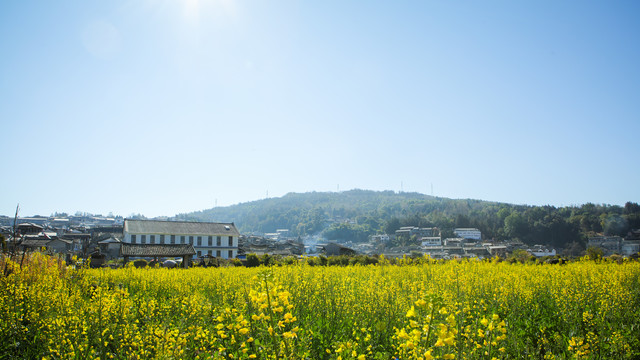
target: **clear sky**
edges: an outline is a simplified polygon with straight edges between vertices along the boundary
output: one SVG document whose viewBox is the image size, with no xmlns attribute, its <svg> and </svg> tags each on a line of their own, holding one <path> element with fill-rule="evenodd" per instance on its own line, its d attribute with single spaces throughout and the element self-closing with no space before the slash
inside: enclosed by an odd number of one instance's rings
<svg viewBox="0 0 640 360">
<path fill-rule="evenodd" d="M 416 191 L 451 198 L 470 198 L 519 204 L 567 206 L 590 202 L 622 205 L 627 201 L 640 202 L 640 1 L 314 1 L 151 0 L 75 1 L 5 1 L 0 3 L 0 152 L 5 159 L 0 183 L 0 214 L 12 215 L 18 202 L 24 215 L 83 211 L 106 214 L 161 216 L 234 204 L 297 192 L 359 189 Z"/>
</svg>

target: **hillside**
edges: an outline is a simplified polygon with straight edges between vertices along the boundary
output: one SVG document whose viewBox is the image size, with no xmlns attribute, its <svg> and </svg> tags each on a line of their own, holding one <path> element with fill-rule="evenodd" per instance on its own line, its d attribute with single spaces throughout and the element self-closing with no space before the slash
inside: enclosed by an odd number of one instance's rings
<svg viewBox="0 0 640 360">
<path fill-rule="evenodd" d="M 352 190 L 341 192 L 290 193 L 282 197 L 266 199 L 178 215 L 174 219 L 201 221 L 235 222 L 242 233 L 261 233 L 274 232 L 278 229 L 289 229 L 292 236 L 301 236 L 321 234 L 330 239 L 358 241 L 365 241 L 369 235 L 380 233 L 392 233 L 401 226 L 437 227 L 441 229 L 443 237 L 451 236 L 455 227 L 474 227 L 481 230 L 485 238 L 499 240 L 516 238 L 531 244 L 546 244 L 563 247 L 571 243 L 583 243 L 588 235 L 599 233 L 610 235 L 625 235 L 632 228 L 640 228 L 640 208 L 638 204 L 629 202 L 624 206 L 587 204 L 577 207 L 528 206 L 467 199 L 451 199 L 429 196 L 424 194 L 387 191 Z"/>
</svg>

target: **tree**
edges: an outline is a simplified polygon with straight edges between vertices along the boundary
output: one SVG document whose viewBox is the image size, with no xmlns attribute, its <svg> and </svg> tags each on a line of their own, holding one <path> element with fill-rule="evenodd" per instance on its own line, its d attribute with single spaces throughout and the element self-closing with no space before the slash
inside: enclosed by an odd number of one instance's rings
<svg viewBox="0 0 640 360">
<path fill-rule="evenodd" d="M 517 249 L 512 252 L 508 258 L 509 260 L 516 261 L 523 263 L 527 261 L 531 256 L 526 250 L 521 249 Z"/>
<path fill-rule="evenodd" d="M 604 222 L 604 231 L 605 235 L 616 236 L 623 236 L 627 234 L 629 228 L 627 220 L 622 217 L 618 215 L 609 215 Z"/>
<path fill-rule="evenodd" d="M 386 234 L 394 234 L 396 230 L 398 230 L 401 226 L 400 220 L 396 217 L 392 217 L 392 218 L 388 220 L 384 229 Z"/>
<path fill-rule="evenodd" d="M 527 229 L 527 224 L 526 219 L 517 211 L 515 211 L 505 218 L 504 223 L 505 234 L 510 237 L 515 238 L 522 238 L 526 235 Z"/>
<path fill-rule="evenodd" d="M 588 247 L 586 251 L 586 255 L 592 260 L 599 260 L 603 257 L 604 253 L 603 249 L 602 248 L 590 246 L 591 247 Z"/>
<path fill-rule="evenodd" d="M 640 213 L 640 205 L 639 205 L 636 203 L 631 202 L 627 202 L 625 205 L 624 210 L 624 214 L 626 215 Z"/>
</svg>

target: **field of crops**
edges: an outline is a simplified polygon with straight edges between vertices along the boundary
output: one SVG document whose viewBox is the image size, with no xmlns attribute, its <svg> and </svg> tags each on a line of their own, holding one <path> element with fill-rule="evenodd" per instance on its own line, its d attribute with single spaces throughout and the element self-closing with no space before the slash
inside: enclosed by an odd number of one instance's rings
<svg viewBox="0 0 640 360">
<path fill-rule="evenodd" d="M 205 268 L 175 269 L 143 268 L 72 270 L 53 258 L 35 253 L 21 265 L 1 262 L 3 271 L 0 288 L 0 358 L 63 359 L 225 359 L 247 358 L 268 359 L 521 359 L 637 359 L 640 355 L 640 262 L 614 263 L 583 261 L 560 265 L 540 265 L 469 261 L 428 262 L 418 265 L 383 265 L 328 267 L 299 265 L 265 268 Z"/>
</svg>

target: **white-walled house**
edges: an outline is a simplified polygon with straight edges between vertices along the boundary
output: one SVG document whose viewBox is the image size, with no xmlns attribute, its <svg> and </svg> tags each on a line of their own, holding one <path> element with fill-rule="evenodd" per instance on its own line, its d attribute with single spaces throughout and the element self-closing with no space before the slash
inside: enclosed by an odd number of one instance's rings
<svg viewBox="0 0 640 360">
<path fill-rule="evenodd" d="M 421 244 L 423 247 L 430 246 L 442 246 L 442 241 L 441 237 L 422 237 L 421 240 Z"/>
<path fill-rule="evenodd" d="M 226 259 L 235 258 L 238 253 L 238 240 L 240 235 L 234 223 L 183 222 L 175 221 L 137 220 L 125 219 L 123 232 L 124 234 L 123 243 L 134 244 L 191 244 L 196 252 L 196 259 L 206 255 Z"/>
<path fill-rule="evenodd" d="M 457 228 L 453 230 L 457 237 L 466 239 L 481 240 L 481 231 L 475 228 Z"/>
</svg>

